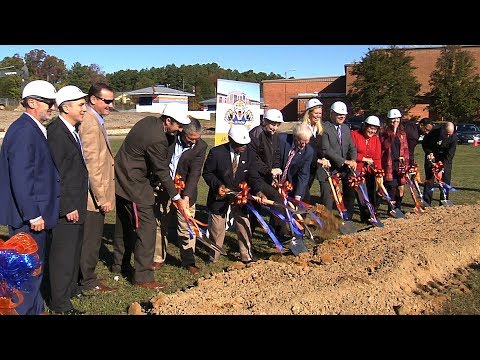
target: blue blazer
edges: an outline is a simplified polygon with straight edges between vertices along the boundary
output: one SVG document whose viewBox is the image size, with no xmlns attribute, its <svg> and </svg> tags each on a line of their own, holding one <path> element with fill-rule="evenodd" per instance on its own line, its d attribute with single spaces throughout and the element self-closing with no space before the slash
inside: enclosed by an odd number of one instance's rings
<svg viewBox="0 0 480 360">
<path fill-rule="evenodd" d="M 53 160 L 47 140 L 38 126 L 31 117 L 24 113 L 14 122 L 10 125 L 4 139 L 0 155 L 0 224 L 7 225 L 17 228 L 25 224 L 29 225 L 29 220 L 41 216 L 45 220 L 45 229 L 52 229 L 58 222 L 60 198 L 60 176 Z"/>
<path fill-rule="evenodd" d="M 308 182 L 310 174 L 310 168 L 314 153 L 314 149 L 308 144 L 302 152 L 296 152 L 292 160 L 287 173 L 287 180 L 291 182 L 293 187 L 293 191 L 292 196 L 299 196 L 303 197 L 308 186 Z M 287 162 L 289 153 L 294 143 L 294 138 L 292 134 L 280 133 L 279 136 L 279 151 L 280 155 L 279 164 L 274 164 L 283 171 Z"/>
</svg>

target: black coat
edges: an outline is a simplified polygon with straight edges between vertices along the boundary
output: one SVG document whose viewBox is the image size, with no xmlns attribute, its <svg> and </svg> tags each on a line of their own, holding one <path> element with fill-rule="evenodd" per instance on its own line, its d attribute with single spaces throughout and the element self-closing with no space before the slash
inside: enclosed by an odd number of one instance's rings
<svg viewBox="0 0 480 360">
<path fill-rule="evenodd" d="M 80 146 L 70 131 L 60 118 L 56 117 L 47 128 L 47 138 L 55 164 L 59 172 L 61 188 L 60 206 L 60 210 L 59 214 L 61 223 L 72 223 L 66 220 L 66 214 L 78 209 L 79 217 L 79 224 L 83 223 L 85 219 L 87 206 L 88 184 L 88 171 L 84 161 Z"/>
<path fill-rule="evenodd" d="M 235 178 L 233 176 L 231 156 L 229 142 L 212 148 L 209 152 L 205 162 L 202 175 L 209 188 L 207 199 L 207 206 L 210 211 L 215 214 L 226 214 L 231 197 L 227 196 L 217 200 L 218 188 L 223 185 L 232 190 L 239 190 L 238 185 L 245 180 L 251 188 L 250 193 L 254 195 L 261 190 L 261 184 L 260 177 L 256 168 L 256 163 L 255 154 L 247 145 L 247 150 L 240 154 L 239 163 Z"/>
</svg>

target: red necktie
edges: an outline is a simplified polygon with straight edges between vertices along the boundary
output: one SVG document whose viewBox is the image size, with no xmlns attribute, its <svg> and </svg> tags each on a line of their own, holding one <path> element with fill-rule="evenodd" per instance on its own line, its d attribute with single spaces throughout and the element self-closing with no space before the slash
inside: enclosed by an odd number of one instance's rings
<svg viewBox="0 0 480 360">
<path fill-rule="evenodd" d="M 295 148 L 292 148 L 289 153 L 289 155 L 283 171 L 282 176 L 280 180 L 281 183 L 284 183 L 286 180 L 288 170 L 292 160 L 295 154 Z"/>
</svg>

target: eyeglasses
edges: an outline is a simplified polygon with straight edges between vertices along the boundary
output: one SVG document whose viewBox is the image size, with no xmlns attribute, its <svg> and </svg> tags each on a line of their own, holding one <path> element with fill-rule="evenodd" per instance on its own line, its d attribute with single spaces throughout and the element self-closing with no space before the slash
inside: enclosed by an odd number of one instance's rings
<svg viewBox="0 0 480 360">
<path fill-rule="evenodd" d="M 115 100 L 113 99 L 105 99 L 101 97 L 94 95 L 97 99 L 102 100 L 105 104 L 109 105 L 110 104 Z"/>
<path fill-rule="evenodd" d="M 55 104 L 55 99 L 49 99 L 41 97 L 32 96 L 31 98 L 38 101 L 42 102 L 48 105 L 49 108 L 54 106 Z"/>
</svg>

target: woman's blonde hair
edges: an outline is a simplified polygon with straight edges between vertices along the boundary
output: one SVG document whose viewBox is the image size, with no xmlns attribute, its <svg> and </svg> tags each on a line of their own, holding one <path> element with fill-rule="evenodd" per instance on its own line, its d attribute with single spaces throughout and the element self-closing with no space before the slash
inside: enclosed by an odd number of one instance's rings
<svg viewBox="0 0 480 360">
<path fill-rule="evenodd" d="M 303 124 L 307 125 L 311 125 L 309 116 L 312 111 L 318 108 L 321 108 L 321 105 L 310 108 L 306 111 L 305 112 L 301 121 L 302 121 Z M 323 123 L 321 119 L 319 119 L 316 124 L 317 131 L 316 135 L 323 135 Z"/>
</svg>

